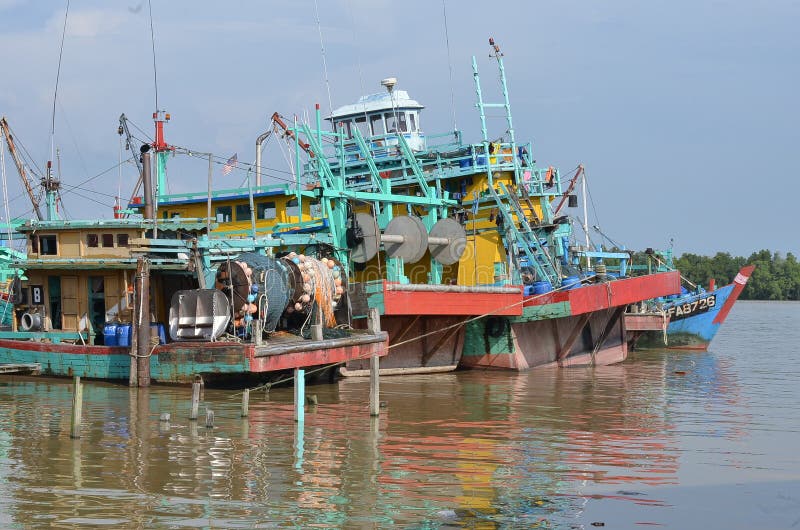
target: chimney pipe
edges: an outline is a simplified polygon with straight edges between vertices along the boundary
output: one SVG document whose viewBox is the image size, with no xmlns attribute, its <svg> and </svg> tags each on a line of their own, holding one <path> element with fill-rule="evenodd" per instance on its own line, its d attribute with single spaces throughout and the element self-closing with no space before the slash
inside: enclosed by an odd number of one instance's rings
<svg viewBox="0 0 800 530">
<path fill-rule="evenodd" d="M 143 172 L 143 183 L 144 205 L 144 211 L 143 215 L 145 219 L 154 219 L 153 198 L 152 187 L 151 166 L 149 150 L 150 150 L 150 145 L 145 144 L 140 147 Z"/>
</svg>

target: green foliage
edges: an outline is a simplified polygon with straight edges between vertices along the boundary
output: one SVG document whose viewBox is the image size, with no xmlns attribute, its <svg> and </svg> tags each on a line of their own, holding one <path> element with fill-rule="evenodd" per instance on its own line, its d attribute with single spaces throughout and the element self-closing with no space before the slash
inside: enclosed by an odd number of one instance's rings
<svg viewBox="0 0 800 530">
<path fill-rule="evenodd" d="M 692 254 L 684 254 L 675 260 L 675 265 L 684 277 L 695 283 L 707 287 L 709 279 L 714 278 L 718 286 L 726 285 L 731 282 L 740 268 L 746 264 L 755 264 L 756 268 L 742 294 L 740 299 L 763 300 L 800 300 L 800 264 L 792 253 L 788 253 L 784 259 L 778 252 L 773 253 L 767 250 L 752 253 L 748 258 L 732 256 L 728 253 L 719 252 L 712 257 Z"/>
</svg>

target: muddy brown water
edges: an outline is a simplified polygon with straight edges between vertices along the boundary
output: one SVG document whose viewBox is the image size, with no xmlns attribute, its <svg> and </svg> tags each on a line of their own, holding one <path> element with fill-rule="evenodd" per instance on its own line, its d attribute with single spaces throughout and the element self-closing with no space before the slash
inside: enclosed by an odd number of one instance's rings
<svg viewBox="0 0 800 530">
<path fill-rule="evenodd" d="M 0 376 L 0 528 L 286 528 L 597 528 L 637 528 L 655 525 L 672 528 L 800 528 L 800 303 L 739 302 L 708 353 L 658 352 L 637 353 L 621 365 L 591 369 L 543 370 L 520 374 L 475 371 L 381 379 L 381 399 L 387 403 L 376 421 L 368 413 L 368 380 L 349 380 L 306 388 L 320 403 L 308 408 L 301 428 L 292 419 L 291 387 L 251 394 L 249 419 L 239 418 L 241 395 L 232 390 L 205 390 L 198 424 L 188 421 L 191 390 L 185 387 L 156 387 L 140 391 L 94 382 L 85 382 L 82 438 L 69 438 L 71 386 L 68 381 Z M 204 409 L 215 412 L 215 428 L 205 429 Z M 169 424 L 158 420 L 165 411 L 172 416 Z"/>
</svg>

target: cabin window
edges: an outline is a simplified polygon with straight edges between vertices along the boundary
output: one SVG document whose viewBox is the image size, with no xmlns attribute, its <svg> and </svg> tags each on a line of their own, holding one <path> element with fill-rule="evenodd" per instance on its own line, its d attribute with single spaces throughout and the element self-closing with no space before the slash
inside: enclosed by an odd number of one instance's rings
<svg viewBox="0 0 800 530">
<path fill-rule="evenodd" d="M 86 243 L 87 247 L 94 248 L 98 247 L 99 245 L 99 238 L 98 234 L 87 234 L 86 239 Z"/>
<path fill-rule="evenodd" d="M 31 243 L 31 247 L 32 253 L 38 254 L 39 252 L 38 236 L 32 236 L 30 239 Z"/>
<path fill-rule="evenodd" d="M 45 255 L 57 255 L 57 239 L 56 235 L 43 235 L 39 236 L 39 240 L 40 254 Z"/>
<path fill-rule="evenodd" d="M 260 202 L 256 204 L 257 212 L 257 219 L 261 220 L 276 219 L 276 207 L 275 202 Z"/>
<path fill-rule="evenodd" d="M 408 132 L 408 129 L 406 119 L 406 113 L 402 112 L 401 112 L 397 115 L 399 126 L 399 131 L 402 132 Z"/>
<path fill-rule="evenodd" d="M 129 245 L 129 235 L 127 234 L 117 234 L 117 246 L 120 247 L 128 247 Z"/>
<path fill-rule="evenodd" d="M 365 115 L 361 117 L 355 117 L 355 124 L 359 131 L 362 137 L 368 137 L 371 135 L 367 123 L 367 119 Z"/>
<path fill-rule="evenodd" d="M 386 133 L 383 126 L 383 119 L 382 115 L 374 115 L 370 117 L 370 127 L 373 135 L 377 136 L 378 135 L 382 135 Z"/>
<path fill-rule="evenodd" d="M 384 115 L 386 122 L 387 133 L 395 133 L 398 131 L 397 126 L 397 121 L 394 114 L 390 113 L 385 113 Z"/>
<path fill-rule="evenodd" d="M 102 246 L 105 247 L 114 247 L 114 235 L 112 234 L 102 234 Z"/>
<path fill-rule="evenodd" d="M 250 208 L 249 204 L 239 204 L 241 205 L 236 205 L 235 209 L 236 219 L 238 221 L 249 221 L 251 217 Z"/>
<path fill-rule="evenodd" d="M 415 133 L 418 129 L 416 122 L 416 114 L 417 113 L 413 112 L 408 114 L 410 125 L 410 130 Z"/>
<path fill-rule="evenodd" d="M 215 218 L 218 223 L 222 223 L 231 222 L 232 218 L 232 206 L 218 206 L 215 210 Z"/>
<path fill-rule="evenodd" d="M 300 210 L 297 198 L 289 200 L 286 204 L 286 215 L 289 217 L 298 217 L 300 214 Z"/>
<path fill-rule="evenodd" d="M 337 123 L 336 128 L 337 132 L 344 134 L 346 139 L 350 139 L 352 136 L 351 130 L 351 126 L 349 121 L 341 121 Z"/>
</svg>

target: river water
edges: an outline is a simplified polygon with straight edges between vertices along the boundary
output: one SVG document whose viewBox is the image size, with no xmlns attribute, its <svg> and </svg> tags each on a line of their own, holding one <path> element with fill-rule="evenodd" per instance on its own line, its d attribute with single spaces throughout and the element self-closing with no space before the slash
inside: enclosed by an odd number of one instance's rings
<svg viewBox="0 0 800 530">
<path fill-rule="evenodd" d="M 800 528 L 800 303 L 739 302 L 708 353 L 660 352 L 635 353 L 622 365 L 592 369 L 541 370 L 522 374 L 475 372 L 381 379 L 381 399 L 387 403 L 376 421 L 368 415 L 368 381 L 352 380 L 306 388 L 320 404 L 308 407 L 302 429 L 293 420 L 291 387 L 251 395 L 249 419 L 240 419 L 240 394 L 227 390 L 205 390 L 201 407 L 215 411 L 214 429 L 188 422 L 191 390 L 180 386 L 140 390 L 86 381 L 84 388 L 84 420 L 81 440 L 69 438 L 71 387 L 68 381 L 0 377 L 0 528 L 76 528 L 80 527 L 179 528 L 427 528 L 642 528 L 654 525 L 673 528 Z M 158 421 L 164 412 L 172 414 L 169 424 Z"/>
</svg>

